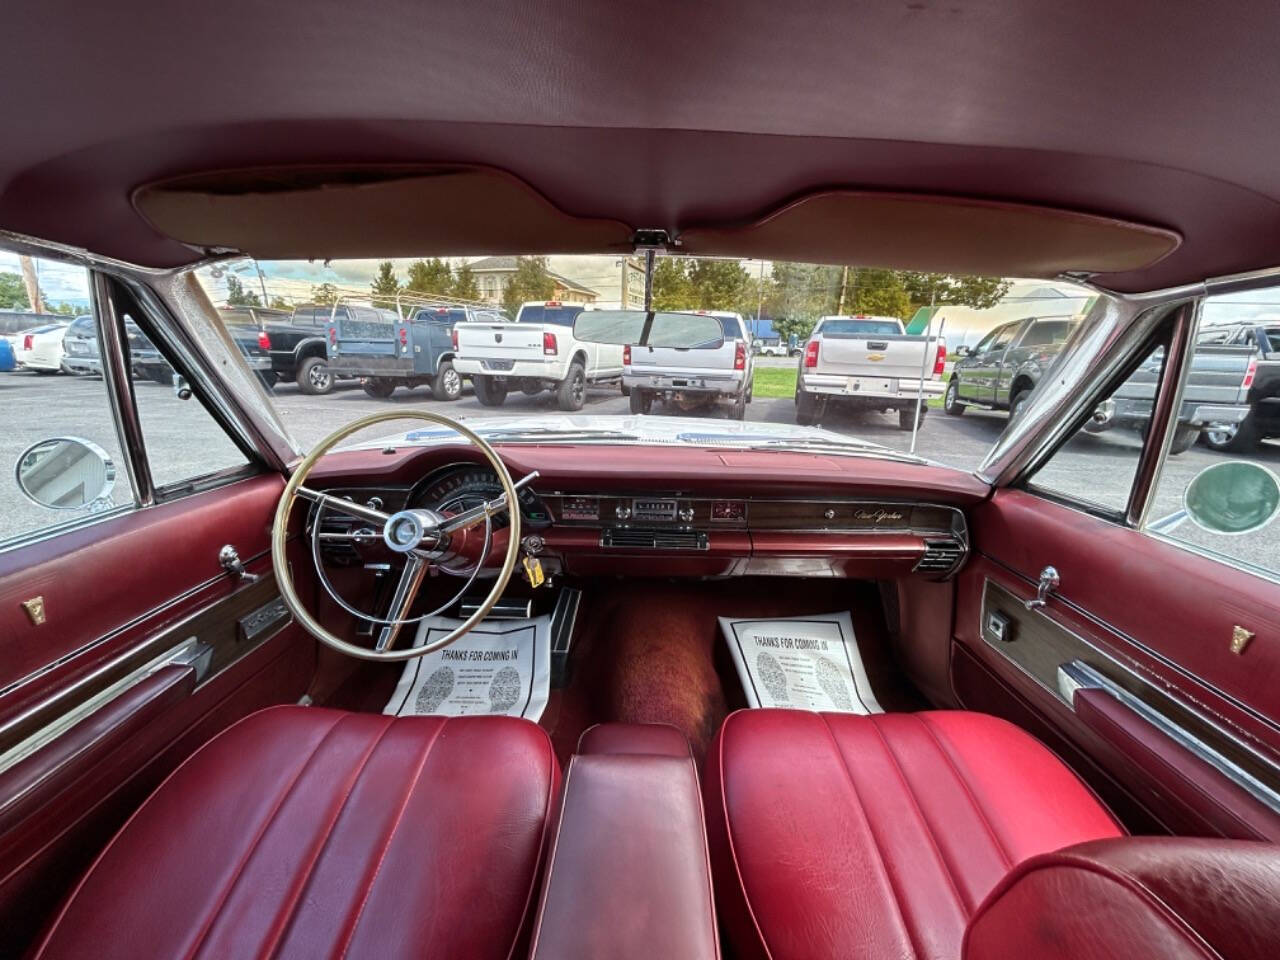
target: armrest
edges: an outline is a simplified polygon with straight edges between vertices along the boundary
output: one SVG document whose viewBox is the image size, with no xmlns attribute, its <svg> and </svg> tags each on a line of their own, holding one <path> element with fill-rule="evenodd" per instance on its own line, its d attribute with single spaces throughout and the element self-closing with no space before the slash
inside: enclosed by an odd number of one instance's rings
<svg viewBox="0 0 1280 960">
<path fill-rule="evenodd" d="M 1080 721 L 1139 769 L 1182 809 L 1192 814 L 1206 833 L 1247 840 L 1280 840 L 1280 815 L 1212 765 L 1209 761 L 1139 714 L 1105 689 L 1082 687 L 1075 690 L 1072 699 L 1074 710 Z M 1188 734 L 1187 743 L 1195 742 Z"/>
<path fill-rule="evenodd" d="M 696 960 L 720 957 L 701 799 L 696 770 L 691 758 L 639 753 L 574 755 L 565 781 L 563 804 L 534 935 L 531 957 L 561 960 L 581 958 Z"/>
</svg>

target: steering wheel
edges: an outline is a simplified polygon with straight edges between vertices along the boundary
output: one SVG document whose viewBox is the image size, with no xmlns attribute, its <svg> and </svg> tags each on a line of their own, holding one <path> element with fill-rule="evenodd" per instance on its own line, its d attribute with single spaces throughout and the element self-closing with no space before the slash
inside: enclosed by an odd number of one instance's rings
<svg viewBox="0 0 1280 960">
<path fill-rule="evenodd" d="M 517 490 L 535 478 L 536 472 L 516 483 L 495 450 L 482 438 L 452 418 L 424 411 L 392 411 L 360 418 L 327 436 L 305 457 L 293 473 L 282 494 L 274 517 L 272 533 L 272 564 L 280 595 L 297 622 L 318 640 L 343 653 L 366 660 L 392 662 L 419 657 L 452 644 L 483 620 L 502 594 L 515 567 L 520 545 L 520 515 Z M 305 484 L 317 462 L 336 445 L 358 431 L 379 423 L 413 418 L 449 428 L 478 448 L 498 477 L 503 493 L 494 499 L 450 516 L 422 508 L 406 509 L 392 514 L 309 488 Z M 373 536 L 380 537 L 389 550 L 406 558 L 386 619 L 358 611 L 339 597 L 321 568 L 319 544 L 322 538 L 363 541 Z M 312 523 L 312 557 L 322 584 L 336 602 L 349 612 L 383 626 L 372 648 L 351 643 L 331 633 L 305 608 L 297 594 L 286 553 L 289 517 L 300 497 L 318 504 Z M 390 649 L 402 626 L 418 622 L 450 606 L 475 579 L 493 547 L 491 518 L 504 510 L 509 510 L 508 541 L 501 566 L 485 599 L 464 622 L 444 636 L 420 646 Z M 462 588 L 436 611 L 413 618 L 406 617 L 425 577 L 433 565 L 456 576 L 469 576 Z M 322 533 L 320 519 L 325 508 L 377 525 L 377 532 Z M 474 565 L 464 570 L 448 564 L 459 557 L 474 558 Z M 484 525 L 483 545 L 475 549 L 476 527 Z"/>
</svg>

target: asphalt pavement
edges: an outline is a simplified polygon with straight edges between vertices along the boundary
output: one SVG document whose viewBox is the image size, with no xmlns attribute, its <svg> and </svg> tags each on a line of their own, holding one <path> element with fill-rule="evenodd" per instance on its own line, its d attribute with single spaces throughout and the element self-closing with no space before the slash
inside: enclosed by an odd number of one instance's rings
<svg viewBox="0 0 1280 960">
<path fill-rule="evenodd" d="M 100 444 L 117 461 L 117 500 L 127 499 L 128 482 L 101 380 L 63 376 L 42 376 L 22 371 L 0 375 L 0 402 L 6 426 L 0 438 L 0 468 L 12 486 L 12 469 L 22 449 L 50 436 L 81 436 Z M 458 402 L 433 401 L 428 389 L 398 390 L 388 399 L 371 399 L 355 383 L 342 383 L 329 396 L 304 396 L 293 383 L 275 386 L 272 400 L 288 428 L 305 449 L 352 420 L 376 411 L 423 408 L 462 418 L 559 412 L 553 395 L 547 392 L 531 397 L 512 392 L 501 409 L 481 406 L 468 385 Z M 195 401 L 178 401 L 170 388 L 145 381 L 137 382 L 138 407 L 160 481 L 179 480 L 235 464 L 241 456 Z M 1123 507 L 1136 465 L 1141 441 L 1136 433 L 1113 431 L 1079 437 L 1044 469 L 1040 479 L 1046 488 L 1108 506 Z M 933 461 L 968 471 L 975 470 L 1007 424 L 1007 414 L 970 409 L 959 418 L 931 408 L 917 434 L 915 453 Z M 1253 534 L 1231 538 L 1205 533 L 1185 519 L 1170 532 L 1173 537 L 1229 552 L 1233 557 L 1275 569 L 1280 551 L 1280 521 Z M 1167 460 L 1151 515 L 1153 519 L 1177 513 L 1186 484 L 1203 468 L 1223 460 L 1224 456 L 1200 446 Z M 831 412 L 821 426 L 902 451 L 911 451 L 911 433 L 899 429 L 896 414 Z M 32 506 L 11 487 L 0 523 L 0 539 L 66 519 L 70 515 Z M 792 398 L 757 398 L 747 408 L 748 422 L 794 423 Z M 614 385 L 589 388 L 584 414 L 629 414 L 629 402 Z M 1280 444 L 1268 441 L 1250 458 L 1280 473 Z M 791 366 L 795 360 L 769 360 L 767 366 Z M 383 434 L 396 431 L 394 422 L 376 429 Z M 658 405 L 654 413 L 669 413 Z"/>
</svg>

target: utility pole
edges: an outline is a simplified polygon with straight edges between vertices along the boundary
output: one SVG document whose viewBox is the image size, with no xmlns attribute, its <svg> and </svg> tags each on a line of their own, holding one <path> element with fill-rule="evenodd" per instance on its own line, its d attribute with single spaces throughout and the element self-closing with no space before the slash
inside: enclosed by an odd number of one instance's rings
<svg viewBox="0 0 1280 960">
<path fill-rule="evenodd" d="M 842 269 L 842 274 L 839 295 L 835 313 L 843 316 L 849 268 L 846 264 Z"/>
<path fill-rule="evenodd" d="M 755 328 L 753 332 L 755 337 L 759 337 L 760 333 L 760 325 L 762 309 L 762 304 L 764 288 L 764 261 L 761 259 L 758 282 L 758 295 L 757 310 L 755 320 Z"/>
<path fill-rule="evenodd" d="M 44 308 L 34 263 L 30 256 L 22 255 L 20 259 L 20 265 L 26 291 L 33 311 L 38 314 L 44 314 Z"/>
</svg>

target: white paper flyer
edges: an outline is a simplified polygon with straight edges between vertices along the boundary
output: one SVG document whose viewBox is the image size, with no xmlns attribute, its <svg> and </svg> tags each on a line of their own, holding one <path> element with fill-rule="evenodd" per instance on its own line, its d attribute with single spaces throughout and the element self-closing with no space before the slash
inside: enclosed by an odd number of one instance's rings
<svg viewBox="0 0 1280 960">
<path fill-rule="evenodd" d="M 826 615 L 783 619 L 718 619 L 751 706 L 865 714 L 882 711 L 873 694 L 858 648 L 848 611 Z"/>
<path fill-rule="evenodd" d="M 546 616 L 528 620 L 506 620 L 484 621 L 451 645 L 408 662 L 394 693 L 383 713 L 402 716 L 428 714 L 455 716 L 491 714 L 523 717 L 537 722 L 546 706 L 550 688 L 550 618 Z M 437 616 L 421 622 L 415 644 L 419 646 L 445 635 L 462 621 Z"/>
</svg>

